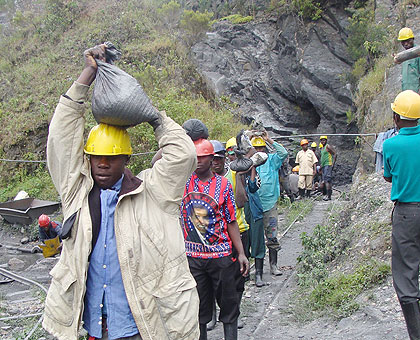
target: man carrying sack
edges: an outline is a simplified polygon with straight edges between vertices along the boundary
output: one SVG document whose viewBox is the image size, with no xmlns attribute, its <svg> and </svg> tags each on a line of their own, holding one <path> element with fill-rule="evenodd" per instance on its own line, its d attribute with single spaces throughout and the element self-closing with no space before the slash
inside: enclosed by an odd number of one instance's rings
<svg viewBox="0 0 420 340">
<path fill-rule="evenodd" d="M 164 339 L 186 339 L 195 340 L 199 337 L 198 318 L 199 301 L 194 279 L 189 271 L 179 219 L 179 207 L 186 181 L 196 167 L 196 158 L 194 145 L 183 129 L 163 112 L 159 112 L 159 117 L 148 122 L 153 126 L 156 138 L 162 151 L 162 158 L 155 163 L 153 168 L 142 172 L 141 181 L 125 167 L 132 152 L 129 135 L 124 128 L 100 123 L 92 129 L 84 147 L 83 134 L 85 126 L 84 105 L 89 87 L 96 77 L 97 66 L 95 59 L 104 60 L 105 44 L 85 51 L 85 67 L 77 80 L 60 100 L 50 125 L 47 147 L 48 167 L 54 183 L 61 197 L 64 217 L 62 232 L 63 248 L 60 260 L 51 272 L 52 280 L 45 304 L 43 327 L 59 340 L 78 339 L 79 329 L 83 325 L 91 339 L 159 340 Z"/>
</svg>

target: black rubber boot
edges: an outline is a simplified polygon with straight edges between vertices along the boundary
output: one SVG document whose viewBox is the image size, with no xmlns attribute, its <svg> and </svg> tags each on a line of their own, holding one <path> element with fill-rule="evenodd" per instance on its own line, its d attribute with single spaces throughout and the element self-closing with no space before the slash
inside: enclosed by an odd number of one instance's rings
<svg viewBox="0 0 420 340">
<path fill-rule="evenodd" d="M 311 190 L 306 190 L 306 197 L 310 198 Z"/>
<path fill-rule="evenodd" d="M 406 323 L 408 332 L 409 334 L 410 340 L 420 340 L 420 309 L 419 304 L 416 300 L 415 302 L 407 303 L 401 303 L 401 306 Z"/>
<path fill-rule="evenodd" d="M 207 322 L 207 330 L 213 330 L 215 328 L 217 320 L 216 319 L 216 302 L 214 299 L 213 304 L 212 318 L 211 320 L 208 324 Z"/>
<path fill-rule="evenodd" d="M 255 283 L 257 287 L 260 287 L 265 286 L 265 283 L 262 278 L 263 272 L 263 267 L 264 259 L 262 258 L 263 259 L 256 258 L 255 261 Z"/>
<path fill-rule="evenodd" d="M 224 331 L 224 340 L 237 340 L 237 332 L 238 334 L 237 328 L 238 330 L 237 324 L 237 320 L 236 320 L 232 323 L 223 323 Z"/>
<path fill-rule="evenodd" d="M 282 275 L 281 271 L 277 268 L 277 261 L 278 251 L 275 249 L 269 249 L 269 257 L 270 269 L 270 273 L 273 275 L 278 276 Z"/>
<path fill-rule="evenodd" d="M 327 192 L 328 200 L 331 200 L 332 193 L 332 189 L 328 189 Z"/>
<path fill-rule="evenodd" d="M 300 189 L 299 187 L 298 191 L 299 189 L 299 198 L 302 199 L 304 198 L 305 190 L 306 189 Z"/>
<path fill-rule="evenodd" d="M 199 340 L 207 340 L 207 324 L 199 324 L 200 334 Z"/>
</svg>

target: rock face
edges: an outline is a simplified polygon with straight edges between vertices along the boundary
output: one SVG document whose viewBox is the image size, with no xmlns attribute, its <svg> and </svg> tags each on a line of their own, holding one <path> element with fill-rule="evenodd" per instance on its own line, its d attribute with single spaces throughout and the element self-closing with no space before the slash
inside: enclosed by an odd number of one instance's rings
<svg viewBox="0 0 420 340">
<path fill-rule="evenodd" d="M 209 86 L 217 96 L 229 96 L 233 101 L 238 103 L 244 121 L 260 123 L 274 136 L 288 136 L 294 134 L 306 134 L 357 133 L 356 125 L 347 123 L 347 116 L 352 110 L 352 99 L 349 85 L 343 81 L 345 75 L 351 68 L 351 61 L 346 51 L 346 34 L 344 29 L 347 24 L 347 15 L 341 6 L 324 11 L 324 18 L 314 23 L 304 24 L 296 17 L 288 15 L 251 22 L 243 25 L 234 25 L 224 22 L 216 24 L 213 32 L 207 33 L 207 39 L 193 46 L 192 53 L 200 71 Z M 337 147 L 339 154 L 335 171 L 335 181 L 346 182 L 350 181 L 358 159 L 358 153 L 354 147 L 354 137 L 334 137 L 330 138 L 330 142 Z M 282 138 L 281 142 L 286 144 L 291 152 L 291 159 L 296 153 L 296 142 L 300 138 Z M 312 137 L 311 140 L 318 141 L 318 137 Z"/>
</svg>

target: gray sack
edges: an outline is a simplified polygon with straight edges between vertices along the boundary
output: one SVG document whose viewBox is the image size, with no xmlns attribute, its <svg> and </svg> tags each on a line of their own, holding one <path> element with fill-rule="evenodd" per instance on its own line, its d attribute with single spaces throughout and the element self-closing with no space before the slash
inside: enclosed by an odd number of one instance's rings
<svg viewBox="0 0 420 340">
<path fill-rule="evenodd" d="M 97 123 L 105 123 L 111 125 L 127 127 L 136 125 L 145 122 L 153 121 L 159 117 L 158 110 L 155 108 L 137 80 L 111 63 L 115 60 L 119 58 L 118 50 L 110 43 L 106 43 L 108 47 L 106 53 L 107 63 L 96 60 L 98 67 L 92 98 L 92 112 Z"/>
</svg>

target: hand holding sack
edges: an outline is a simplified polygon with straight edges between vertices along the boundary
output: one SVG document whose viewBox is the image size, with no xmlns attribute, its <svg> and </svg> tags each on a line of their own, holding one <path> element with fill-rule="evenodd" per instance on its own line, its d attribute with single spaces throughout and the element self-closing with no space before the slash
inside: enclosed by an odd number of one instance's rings
<svg viewBox="0 0 420 340">
<path fill-rule="evenodd" d="M 107 47 L 105 53 L 107 62 L 96 59 L 97 67 L 96 81 L 93 89 L 92 104 L 92 112 L 96 121 L 100 123 L 124 127 L 133 126 L 145 122 L 150 122 L 158 120 L 160 116 L 158 110 L 154 107 L 149 99 L 136 79 L 114 65 L 111 64 L 120 58 L 121 54 L 112 43 L 105 43 Z"/>
</svg>

